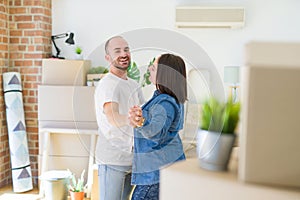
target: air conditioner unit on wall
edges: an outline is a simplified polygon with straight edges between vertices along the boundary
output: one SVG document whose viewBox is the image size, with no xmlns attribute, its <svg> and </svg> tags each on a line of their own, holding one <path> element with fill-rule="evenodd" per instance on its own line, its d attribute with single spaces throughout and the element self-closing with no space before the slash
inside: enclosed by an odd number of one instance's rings
<svg viewBox="0 0 300 200">
<path fill-rule="evenodd" d="M 176 27 L 181 28 L 240 28 L 244 26 L 245 18 L 245 9 L 242 7 L 213 7 L 191 6 L 180 6 L 176 8 Z"/>
</svg>

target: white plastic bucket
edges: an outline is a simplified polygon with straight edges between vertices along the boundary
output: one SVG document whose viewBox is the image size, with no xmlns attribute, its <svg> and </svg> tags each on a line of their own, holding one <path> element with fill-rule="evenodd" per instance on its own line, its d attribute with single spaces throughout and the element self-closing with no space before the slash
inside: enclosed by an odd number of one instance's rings
<svg viewBox="0 0 300 200">
<path fill-rule="evenodd" d="M 51 170 L 53 171 L 48 171 L 44 173 L 40 176 L 40 178 L 42 182 L 45 194 L 45 200 L 67 200 L 68 193 L 67 184 L 69 184 L 69 179 L 71 175 L 71 172 L 64 170 Z"/>
</svg>

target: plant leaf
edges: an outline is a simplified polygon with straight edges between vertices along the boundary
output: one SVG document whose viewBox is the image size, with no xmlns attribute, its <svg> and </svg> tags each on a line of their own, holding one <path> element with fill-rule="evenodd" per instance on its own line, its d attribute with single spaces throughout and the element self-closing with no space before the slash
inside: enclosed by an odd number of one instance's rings
<svg viewBox="0 0 300 200">
<path fill-rule="evenodd" d="M 149 62 L 147 70 L 143 76 L 142 85 L 141 83 L 142 87 L 143 87 L 147 85 L 151 84 L 151 82 L 149 78 L 150 78 L 150 72 L 148 68 L 149 68 L 149 66 L 153 65 L 154 61 L 155 61 L 155 57 L 151 60 L 149 61 L 151 62 Z"/>
<path fill-rule="evenodd" d="M 131 63 L 127 70 L 127 76 L 132 79 L 137 81 L 138 83 L 140 79 L 140 71 L 137 66 L 135 62 L 131 62 Z"/>
<path fill-rule="evenodd" d="M 102 66 L 97 66 L 99 67 L 93 67 L 88 70 L 88 74 L 104 74 L 109 72 L 107 68 Z"/>
<path fill-rule="evenodd" d="M 234 103 L 231 98 L 226 102 L 221 102 L 216 99 L 217 98 L 211 97 L 210 98 L 203 102 L 201 111 L 202 111 L 201 115 L 200 128 L 204 130 L 215 131 L 213 132 L 231 133 L 229 134 L 234 133 L 236 127 L 239 121 L 240 102 Z"/>
<path fill-rule="evenodd" d="M 84 178 L 85 170 L 83 170 L 81 174 L 80 178 L 76 179 L 78 180 L 76 181 L 75 175 L 76 174 L 72 173 L 70 180 L 71 178 L 71 182 L 68 186 L 68 189 L 74 192 L 80 192 L 84 190 Z M 70 171 L 69 169 L 68 171 Z"/>
</svg>

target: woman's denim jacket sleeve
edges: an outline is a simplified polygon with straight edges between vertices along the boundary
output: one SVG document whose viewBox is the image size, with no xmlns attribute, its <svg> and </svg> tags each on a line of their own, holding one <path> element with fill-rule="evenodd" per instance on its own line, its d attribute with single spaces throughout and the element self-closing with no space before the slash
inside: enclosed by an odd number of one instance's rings
<svg viewBox="0 0 300 200">
<path fill-rule="evenodd" d="M 159 169 L 164 166 L 171 164 L 179 160 L 185 159 L 182 144 L 178 132 L 183 128 L 184 114 L 183 104 L 178 104 L 174 98 L 166 94 L 160 94 L 156 90 L 153 96 L 143 107 L 143 115 L 145 118 L 145 122 L 143 127 L 134 129 L 134 156 L 132 170 L 132 184 L 145 185 L 154 184 L 159 182 Z"/>
</svg>

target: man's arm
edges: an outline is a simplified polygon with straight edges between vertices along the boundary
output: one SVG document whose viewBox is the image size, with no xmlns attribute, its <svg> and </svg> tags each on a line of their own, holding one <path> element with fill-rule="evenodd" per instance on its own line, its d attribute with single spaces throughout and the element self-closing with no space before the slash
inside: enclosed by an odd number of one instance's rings
<svg viewBox="0 0 300 200">
<path fill-rule="evenodd" d="M 119 104 L 114 102 L 108 102 L 104 104 L 103 109 L 104 113 L 107 117 L 108 120 L 111 125 L 118 127 L 119 127 L 130 124 L 129 123 L 129 120 L 127 115 L 123 115 L 119 114 Z"/>
</svg>

